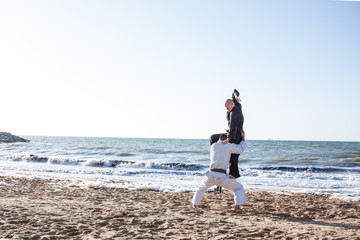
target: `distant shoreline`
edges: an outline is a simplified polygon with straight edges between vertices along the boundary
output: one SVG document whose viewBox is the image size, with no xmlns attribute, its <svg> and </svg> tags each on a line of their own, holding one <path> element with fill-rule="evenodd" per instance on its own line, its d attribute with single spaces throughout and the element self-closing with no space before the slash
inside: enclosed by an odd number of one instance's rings
<svg viewBox="0 0 360 240">
<path fill-rule="evenodd" d="M 55 136 L 35 135 L 20 135 L 23 137 L 46 137 L 67 138 L 92 138 L 99 139 L 103 138 L 110 139 L 140 139 L 159 140 L 207 140 L 208 142 L 208 138 L 162 138 L 142 137 L 114 137 L 84 136 Z M 348 143 L 360 143 L 360 139 L 359 141 L 341 140 L 286 140 L 280 139 L 282 140 L 270 139 L 246 139 L 246 141 L 250 141 L 277 142 L 320 142 L 327 143 L 325 142 L 334 143 L 339 143 L 343 142 Z"/>
</svg>

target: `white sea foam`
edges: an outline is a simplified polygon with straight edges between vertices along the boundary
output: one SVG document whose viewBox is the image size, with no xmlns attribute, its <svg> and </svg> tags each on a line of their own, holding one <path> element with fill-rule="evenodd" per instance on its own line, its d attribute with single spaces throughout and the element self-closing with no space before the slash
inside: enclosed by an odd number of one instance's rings
<svg viewBox="0 0 360 240">
<path fill-rule="evenodd" d="M 203 178 L 202 172 L 208 168 L 209 156 L 207 140 L 162 140 L 132 139 L 127 141 L 122 139 L 64 138 L 37 138 L 33 137 L 28 145 L 21 144 L 8 147 L 0 144 L 0 176 L 9 176 L 48 179 L 58 179 L 62 181 L 64 186 L 72 187 L 117 188 L 126 188 L 134 190 L 149 189 L 158 191 L 175 192 L 195 191 Z M 325 155 L 319 153 L 311 143 L 295 142 L 278 142 L 250 141 L 246 152 L 240 156 L 241 177 L 239 181 L 248 189 L 263 189 L 281 192 L 289 192 L 327 194 L 335 198 L 358 201 L 360 194 L 360 168 L 358 162 L 358 155 L 360 148 L 355 144 L 344 143 L 342 148 L 332 148 L 333 144 L 319 143 L 323 152 L 325 148 L 329 153 Z M 297 150 L 300 145 L 301 151 Z"/>
<path fill-rule="evenodd" d="M 95 182 L 91 181 L 87 183 L 86 186 L 88 188 L 106 188 L 108 187 L 101 182 L 99 181 Z"/>
<path fill-rule="evenodd" d="M 93 159 L 89 159 L 84 162 L 84 166 L 98 166 L 106 163 L 102 160 Z"/>
</svg>

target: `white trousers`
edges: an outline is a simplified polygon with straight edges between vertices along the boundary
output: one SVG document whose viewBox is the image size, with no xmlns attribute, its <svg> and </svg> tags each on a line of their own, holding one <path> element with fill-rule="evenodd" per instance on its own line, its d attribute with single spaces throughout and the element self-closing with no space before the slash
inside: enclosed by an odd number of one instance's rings
<svg viewBox="0 0 360 240">
<path fill-rule="evenodd" d="M 228 175 L 223 173 L 215 172 L 208 171 L 203 179 L 198 189 L 195 193 L 193 197 L 192 202 L 194 205 L 198 205 L 201 201 L 206 191 L 206 190 L 215 185 L 223 187 L 234 191 L 234 197 L 235 205 L 242 205 L 246 203 L 246 200 L 245 191 L 241 183 L 240 183 L 234 179 L 230 179 Z"/>
</svg>

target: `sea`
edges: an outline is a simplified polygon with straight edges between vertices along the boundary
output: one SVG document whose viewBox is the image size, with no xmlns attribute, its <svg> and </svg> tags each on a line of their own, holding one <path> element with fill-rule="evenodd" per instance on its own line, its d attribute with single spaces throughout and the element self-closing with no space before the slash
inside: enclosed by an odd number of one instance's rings
<svg viewBox="0 0 360 240">
<path fill-rule="evenodd" d="M 209 141 L 205 139 L 173 139 L 66 137 L 26 136 L 30 143 L 0 143 L 0 176 L 40 179 L 49 179 L 70 187 L 119 188 L 126 188 L 132 190 L 138 190 L 149 189 L 167 192 L 191 192 L 196 190 L 209 166 Z M 241 176 L 238 180 L 243 184 L 246 190 L 263 190 L 289 194 L 298 193 L 306 193 L 328 195 L 332 198 L 354 201 L 360 201 L 360 142 L 283 141 L 265 140 L 247 140 L 247 148 L 244 153 L 239 156 L 239 167 Z M 0 181 L 0 187 L 6 185 Z"/>
</svg>

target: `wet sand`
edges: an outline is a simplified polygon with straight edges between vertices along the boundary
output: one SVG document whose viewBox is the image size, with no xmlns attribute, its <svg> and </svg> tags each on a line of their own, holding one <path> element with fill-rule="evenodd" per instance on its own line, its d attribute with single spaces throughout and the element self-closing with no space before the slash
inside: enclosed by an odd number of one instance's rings
<svg viewBox="0 0 360 240">
<path fill-rule="evenodd" d="M 360 201 L 349 202 L 318 195 L 308 194 L 296 194 L 290 195 L 259 191 L 247 191 L 247 198 L 248 204 L 242 207 L 243 213 L 233 212 L 233 196 L 231 192 L 219 193 L 207 192 L 198 209 L 193 209 L 190 203 L 193 193 L 166 193 L 148 190 L 134 191 L 123 189 L 88 188 L 66 187 L 63 182 L 0 177 L 0 239 L 360 239 Z"/>
</svg>

